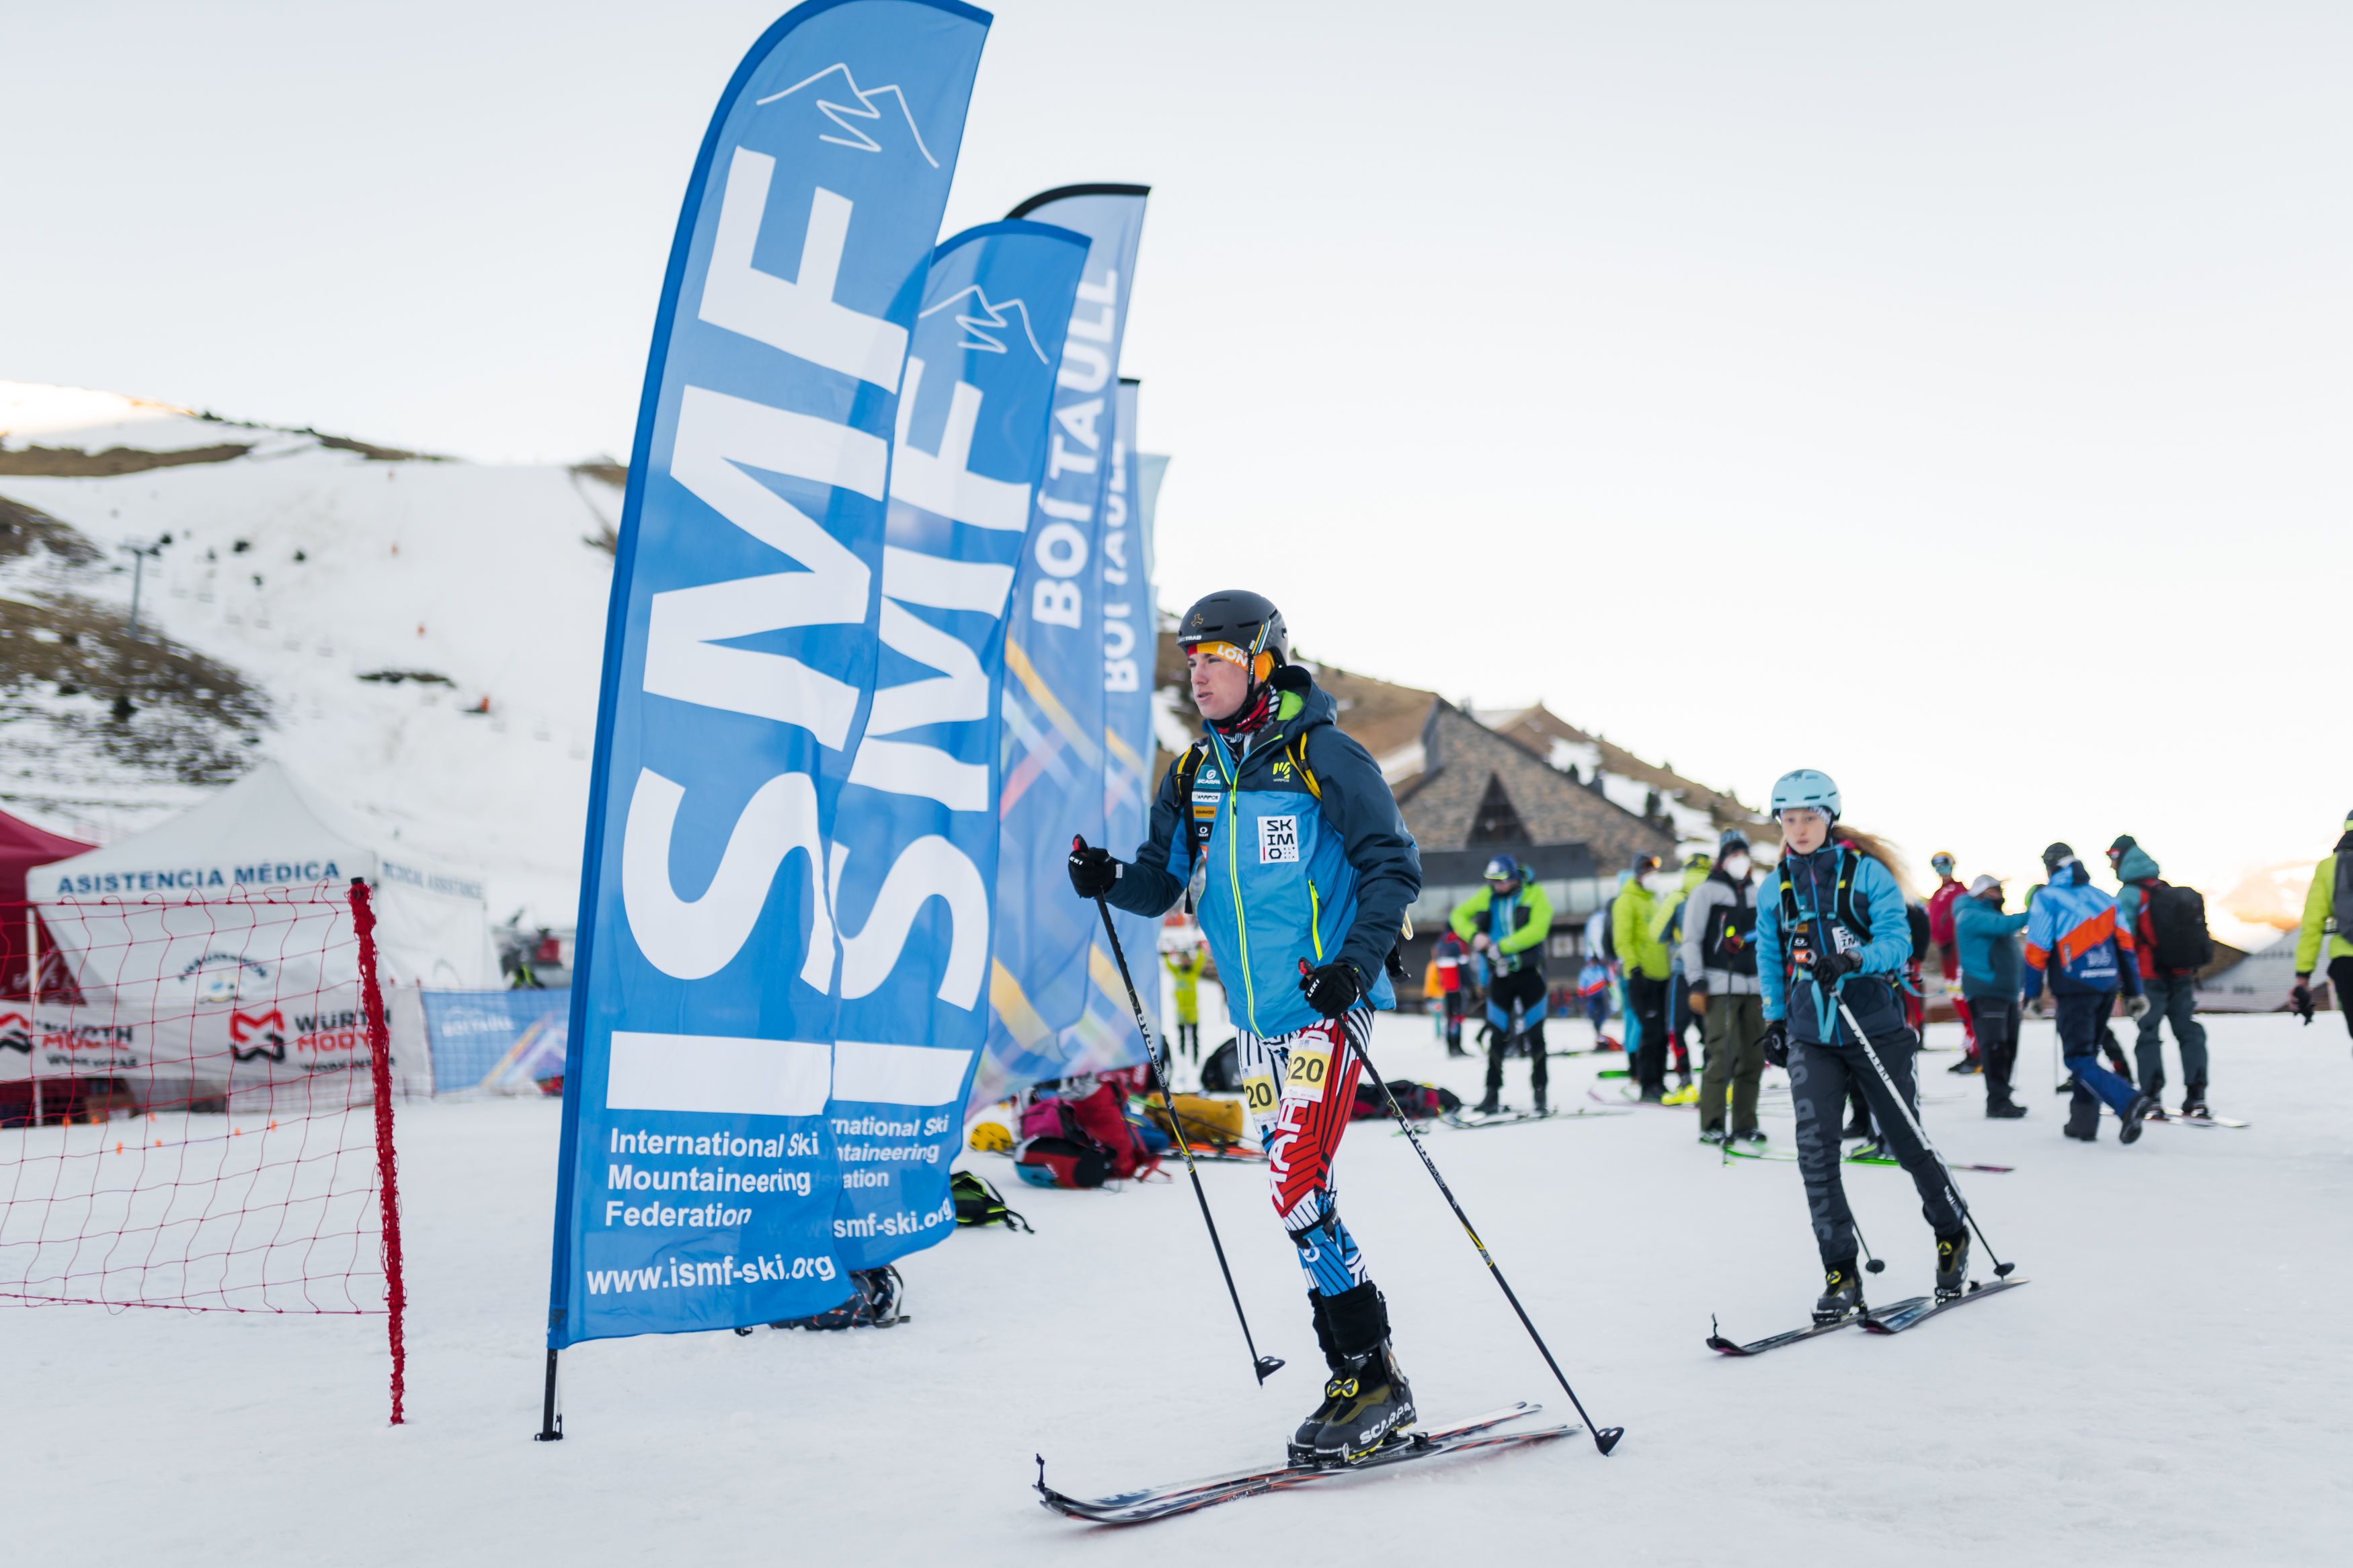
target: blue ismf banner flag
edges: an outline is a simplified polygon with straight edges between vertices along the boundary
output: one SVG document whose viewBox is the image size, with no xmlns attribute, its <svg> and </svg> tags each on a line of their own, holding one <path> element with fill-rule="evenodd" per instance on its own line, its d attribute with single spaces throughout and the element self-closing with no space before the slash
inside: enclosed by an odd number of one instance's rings
<svg viewBox="0 0 2353 1568">
<path fill-rule="evenodd" d="M 1107 494 L 1103 532 L 1103 680 L 1105 698 L 1105 831 L 1107 847 L 1123 858 L 1133 855 L 1147 836 L 1150 806 L 1155 784 L 1153 694 L 1157 646 L 1150 535 L 1142 499 L 1142 470 L 1137 453 L 1137 416 L 1140 385 L 1134 378 L 1121 379 L 1113 448 L 1114 475 Z M 1116 910 L 1111 912 L 1148 1020 L 1160 1027 L 1161 975 L 1157 958 L 1160 920 Z M 1105 999 L 1119 1007 L 1123 1037 L 1133 1035 L 1124 984 L 1109 987 Z"/>
<path fill-rule="evenodd" d="M 550 1348 L 614 1335 L 730 1327 L 818 1312 L 849 1293 L 834 1233 L 840 1184 L 829 1126 L 841 957 L 827 881 L 842 799 L 866 723 L 881 655 L 889 462 L 904 369 L 989 16 L 954 0 L 811 0 L 771 26 L 739 66 L 714 113 L 689 185 L 656 322 L 615 563 L 579 921 L 551 1286 Z"/>
<path fill-rule="evenodd" d="M 835 914 L 843 954 L 829 1129 L 843 1181 L 835 1226 L 837 1252 L 849 1268 L 868 1268 L 938 1240 L 954 1228 L 949 1163 L 961 1144 L 965 1104 L 988 1031 L 987 973 L 998 850 L 999 728 L 1007 613 L 1047 460 L 1048 414 L 1088 245 L 1077 233 L 1010 220 L 969 230 L 944 243 L 932 259 L 900 398 L 881 584 L 881 662 L 871 715 L 849 775 L 832 843 Z"/>
<path fill-rule="evenodd" d="M 1036 521 L 1018 572 L 1007 647 L 1003 726 L 1006 752 L 997 932 L 991 973 L 992 1029 L 972 1103 L 987 1104 L 1020 1086 L 1082 1070 L 1070 1064 L 1066 1034 L 1082 1025 L 1106 971 L 1118 990 L 1093 907 L 1071 895 L 1065 867 L 1072 837 L 1106 841 L 1103 520 L 1116 469 L 1118 366 L 1148 187 L 1092 184 L 1046 192 L 1018 205 L 1010 216 L 1055 225 L 1086 236 L 1090 249 L 1059 373 Z"/>
</svg>

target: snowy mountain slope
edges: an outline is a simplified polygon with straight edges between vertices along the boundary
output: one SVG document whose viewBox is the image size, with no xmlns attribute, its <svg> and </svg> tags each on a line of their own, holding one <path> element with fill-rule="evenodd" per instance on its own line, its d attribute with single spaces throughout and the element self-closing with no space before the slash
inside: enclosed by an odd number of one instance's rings
<svg viewBox="0 0 2353 1568">
<path fill-rule="evenodd" d="M 90 547 L 69 562 L 47 551 L 0 561 L 0 598 L 26 607 L 58 593 L 127 619 L 134 576 L 126 545 L 157 547 L 144 564 L 140 619 L 173 644 L 242 675 L 266 712 L 246 751 L 281 759 L 307 784 L 427 857 L 486 877 L 494 919 L 522 906 L 533 921 L 566 922 L 574 916 L 611 556 L 589 543 L 617 521 L 621 495 L 606 481 L 560 467 L 501 467 L 375 457 L 386 449 L 309 433 L 239 426 L 113 395 L 0 383 L 0 495 L 63 525 Z M 206 784 L 166 761 L 142 765 L 105 738 L 110 693 L 53 685 L 38 695 L 51 722 L 0 732 L 11 754 L 0 773 L 0 804 L 55 829 L 116 840 L 193 803 Z M 122 721 L 132 731 L 158 721 L 144 708 Z M 140 455 L 203 458 L 143 468 Z"/>
</svg>

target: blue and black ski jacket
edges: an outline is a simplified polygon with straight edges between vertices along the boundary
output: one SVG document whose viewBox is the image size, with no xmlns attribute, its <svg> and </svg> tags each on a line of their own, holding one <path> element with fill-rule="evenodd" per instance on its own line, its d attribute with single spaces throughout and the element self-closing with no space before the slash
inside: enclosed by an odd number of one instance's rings
<svg viewBox="0 0 2353 1568">
<path fill-rule="evenodd" d="M 1793 956 L 1802 943 L 1861 954 L 1862 968 L 1841 979 L 1836 990 L 1857 1023 L 1874 1041 L 1906 1027 L 1894 983 L 1912 956 L 1912 933 L 1902 890 L 1884 866 L 1850 847 L 1832 843 L 1809 855 L 1786 854 L 1777 873 L 1760 891 L 1754 937 L 1765 1020 L 1787 1017 L 1791 1039 L 1810 1044 L 1852 1042 L 1838 1016 L 1838 1004 Z"/>
<path fill-rule="evenodd" d="M 1145 839 L 1107 898 L 1130 913 L 1160 916 L 1180 899 L 1198 860 L 1207 864 L 1198 917 L 1236 1022 L 1261 1037 L 1280 1037 L 1320 1020 L 1301 992 L 1299 963 L 1348 963 L 1373 1007 L 1392 1009 L 1396 998 L 1384 967 L 1422 882 L 1418 849 L 1375 760 L 1359 743 L 1335 727 L 1335 700 L 1308 680 L 1282 693 L 1275 721 L 1255 734 L 1241 753 L 1211 729 L 1164 775 Z"/>
</svg>

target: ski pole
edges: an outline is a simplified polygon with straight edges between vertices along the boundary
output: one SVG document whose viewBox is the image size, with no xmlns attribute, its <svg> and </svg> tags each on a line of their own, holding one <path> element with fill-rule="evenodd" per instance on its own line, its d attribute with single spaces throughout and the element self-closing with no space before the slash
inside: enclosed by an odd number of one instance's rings
<svg viewBox="0 0 2353 1568">
<path fill-rule="evenodd" d="M 1440 1173 L 1403 1108 L 1374 1067 L 1364 1045 L 1358 1042 L 1344 1020 L 1339 1020 L 1339 1036 L 1379 1089 L 1381 1096 L 1520 1321 L 1593 1437 L 1598 1451 L 1607 1457 L 1624 1435 L 1623 1427 L 1599 1428 L 1594 1426 L 1554 1356 Z M 1303 958 L 1298 962 L 1303 977 L 1313 971 Z"/>
<path fill-rule="evenodd" d="M 1854 1230 L 1859 1247 L 1864 1258 L 1866 1271 L 1875 1275 L 1883 1271 L 1885 1267 L 1884 1261 L 1873 1256 L 1860 1228 L 1859 1224 L 1854 1224 L 1850 1214 L 1850 1223 Z"/>
<path fill-rule="evenodd" d="M 1166 1066 L 1146 1019 L 1104 899 L 1099 894 L 1094 898 L 1112 952 L 1130 1000 L 1134 1017 L 1145 1044 L 1148 1058 L 1210 1239 L 1260 1384 L 1285 1364 L 1282 1358 L 1258 1353 L 1198 1172 L 1188 1138 L 1185 1136 L 1174 1102 L 1171 1073 Z M 1073 837 L 1073 852 L 1085 848 L 1083 837 Z"/>
<path fill-rule="evenodd" d="M 1832 987 L 1832 996 L 1840 1013 L 1919 1144 L 1937 1163 L 1943 1176 L 1947 1196 L 1994 1262 L 1996 1278 L 2006 1278 L 2015 1269 L 2015 1263 L 2000 1261 L 1971 1210 L 1958 1194 L 1947 1163 L 1944 1161 L 1904 1097 L 1897 1092 L 1889 1073 L 1843 998 L 1841 982 Z"/>
</svg>

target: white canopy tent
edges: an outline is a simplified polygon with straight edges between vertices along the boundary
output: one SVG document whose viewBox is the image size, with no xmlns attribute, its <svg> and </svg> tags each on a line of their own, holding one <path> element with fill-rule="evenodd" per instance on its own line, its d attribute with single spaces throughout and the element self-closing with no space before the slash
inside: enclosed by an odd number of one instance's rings
<svg viewBox="0 0 2353 1568">
<path fill-rule="evenodd" d="M 297 967 L 296 954 L 329 947 L 290 934 L 284 916 L 246 924 L 227 911 L 248 901 L 322 887 L 337 894 L 355 877 L 368 882 L 377 922 L 378 972 L 384 984 L 478 989 L 498 986 L 500 972 L 480 882 L 420 863 L 311 797 L 279 763 L 266 761 L 206 803 L 134 837 L 32 870 L 26 883 L 86 993 L 185 979 L 195 989 L 187 1001 L 233 1001 L 240 966 Z M 315 975 L 285 974 L 286 984 L 334 985 L 357 979 L 347 947 Z M 100 904 L 116 907 L 103 937 L 90 917 Z"/>
</svg>

